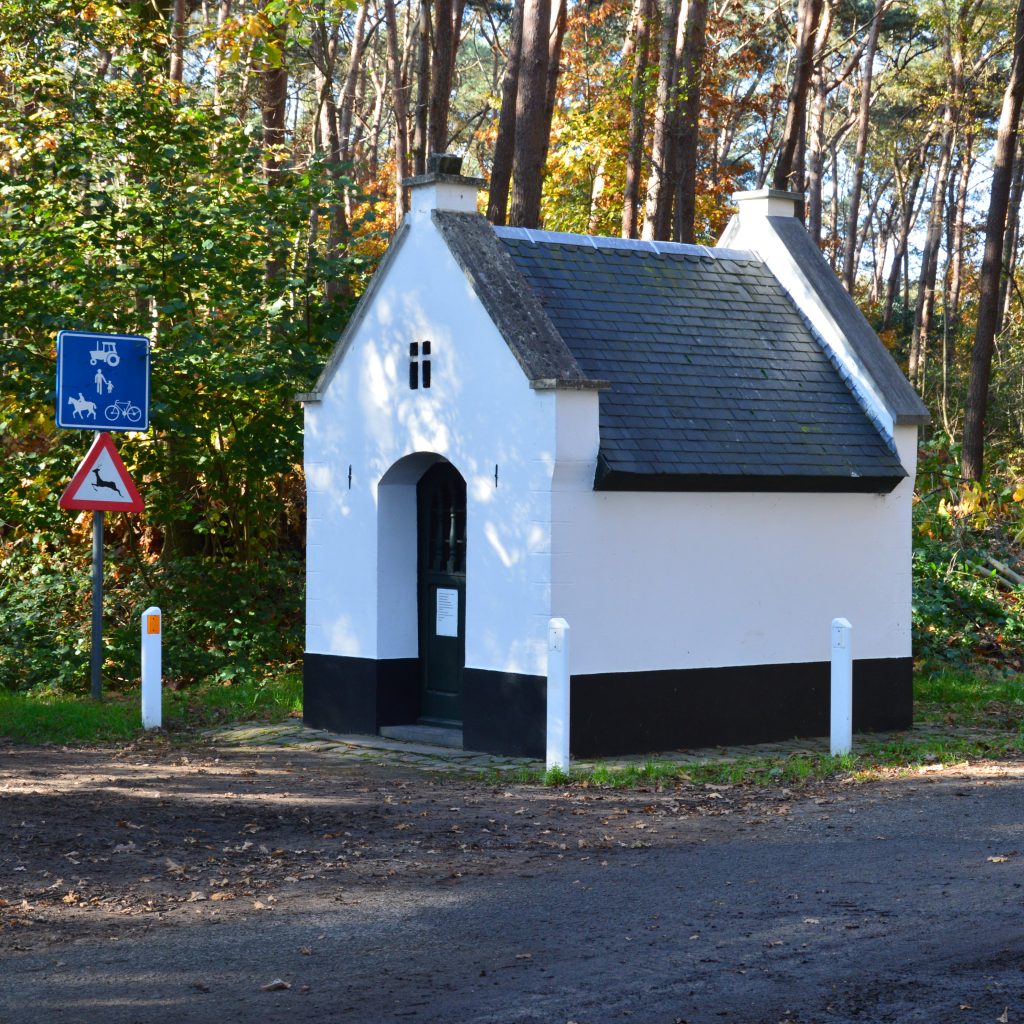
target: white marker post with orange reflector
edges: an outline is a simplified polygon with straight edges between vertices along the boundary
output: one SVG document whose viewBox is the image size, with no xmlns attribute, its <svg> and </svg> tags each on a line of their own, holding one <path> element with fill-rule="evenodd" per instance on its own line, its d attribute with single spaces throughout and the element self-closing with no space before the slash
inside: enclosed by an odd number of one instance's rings
<svg viewBox="0 0 1024 1024">
<path fill-rule="evenodd" d="M 142 724 L 144 729 L 160 728 L 162 723 L 162 614 L 160 608 L 152 606 L 143 611 L 141 622 L 141 704 Z"/>
</svg>

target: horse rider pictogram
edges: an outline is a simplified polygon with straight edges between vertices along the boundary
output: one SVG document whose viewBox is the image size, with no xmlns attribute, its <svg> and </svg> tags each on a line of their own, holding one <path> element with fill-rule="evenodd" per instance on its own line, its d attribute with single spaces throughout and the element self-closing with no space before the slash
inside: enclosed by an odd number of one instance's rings
<svg viewBox="0 0 1024 1024">
<path fill-rule="evenodd" d="M 87 415 L 95 419 L 96 415 L 96 403 L 85 398 L 80 390 L 77 398 L 70 396 L 68 398 L 68 403 L 73 406 L 73 415 L 77 417 Z"/>
</svg>

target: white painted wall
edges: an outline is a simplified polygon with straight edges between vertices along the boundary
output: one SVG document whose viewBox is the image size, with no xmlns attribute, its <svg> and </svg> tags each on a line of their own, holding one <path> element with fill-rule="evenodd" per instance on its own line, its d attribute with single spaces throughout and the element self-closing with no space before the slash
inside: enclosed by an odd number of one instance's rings
<svg viewBox="0 0 1024 1024">
<path fill-rule="evenodd" d="M 350 340 L 344 360 L 326 386 L 321 401 L 305 405 L 305 445 L 308 503 L 307 540 L 307 652 L 371 658 L 411 657 L 417 655 L 415 483 L 432 458 L 403 459 L 422 451 L 449 459 L 467 481 L 467 666 L 533 674 L 544 672 L 550 600 L 550 495 L 554 456 L 555 394 L 533 390 L 429 219 L 429 206 L 416 200 L 410 218 L 411 228 Z M 408 388 L 409 342 L 431 340 L 432 384 L 430 390 Z"/>
<path fill-rule="evenodd" d="M 916 453 L 916 427 L 900 427 L 896 440 L 910 477 L 886 496 L 850 494 L 661 493 L 593 492 L 593 467 L 557 468 L 553 496 L 554 537 L 552 614 L 566 618 L 573 628 L 573 674 L 824 661 L 829 657 L 829 627 L 833 617 L 847 616 L 856 628 L 856 658 L 902 658 L 911 654 L 911 501 Z"/>
</svg>

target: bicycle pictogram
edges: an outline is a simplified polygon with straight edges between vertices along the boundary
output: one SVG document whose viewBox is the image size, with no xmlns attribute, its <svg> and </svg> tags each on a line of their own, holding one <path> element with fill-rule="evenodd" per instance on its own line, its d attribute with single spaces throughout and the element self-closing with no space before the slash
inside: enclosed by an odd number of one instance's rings
<svg viewBox="0 0 1024 1024">
<path fill-rule="evenodd" d="M 122 415 L 129 423 L 136 423 L 141 419 L 142 411 L 138 406 L 134 404 L 129 400 L 116 400 L 104 409 L 104 417 L 109 421 L 119 419 Z"/>
</svg>

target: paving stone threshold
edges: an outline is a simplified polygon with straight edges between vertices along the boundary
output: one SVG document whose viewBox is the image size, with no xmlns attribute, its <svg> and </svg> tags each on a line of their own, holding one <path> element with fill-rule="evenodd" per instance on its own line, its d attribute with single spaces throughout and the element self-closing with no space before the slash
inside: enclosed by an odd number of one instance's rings
<svg viewBox="0 0 1024 1024">
<path fill-rule="evenodd" d="M 228 747 L 292 748 L 323 754 L 335 759 L 407 766 L 443 771 L 506 771 L 543 769 L 545 763 L 540 760 L 502 756 L 391 737 L 333 733 L 294 722 L 235 725 L 205 733 L 218 745 Z M 685 765 L 699 765 L 749 759 L 828 754 L 829 738 L 821 737 L 770 743 L 671 751 L 631 756 L 573 760 L 573 767 L 588 771 L 599 764 L 609 767 L 624 767 L 652 762 Z M 854 737 L 854 749 L 865 742 L 884 742 L 901 737 L 920 740 L 932 738 L 985 740 L 1003 735 L 1001 730 L 951 727 L 936 723 L 922 723 L 905 732 L 859 734 Z"/>
</svg>

